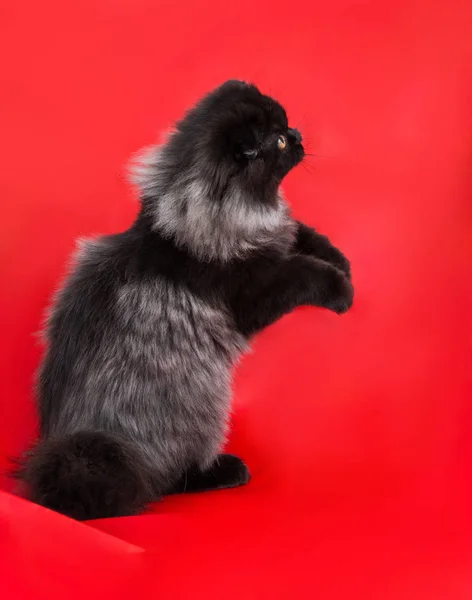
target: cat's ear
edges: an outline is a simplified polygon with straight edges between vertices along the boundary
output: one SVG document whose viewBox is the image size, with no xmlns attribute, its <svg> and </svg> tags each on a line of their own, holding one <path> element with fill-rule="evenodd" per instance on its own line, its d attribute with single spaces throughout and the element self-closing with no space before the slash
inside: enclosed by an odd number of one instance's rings
<svg viewBox="0 0 472 600">
<path fill-rule="evenodd" d="M 254 148 L 243 149 L 242 154 L 243 156 L 248 159 L 253 159 L 257 157 L 259 153 L 258 149 Z"/>
<path fill-rule="evenodd" d="M 248 127 L 241 127 L 234 137 L 234 144 L 236 159 L 254 160 L 259 156 L 261 149 L 261 145 L 253 131 Z"/>
<path fill-rule="evenodd" d="M 252 147 L 243 146 L 238 149 L 235 154 L 237 159 L 240 159 L 253 160 L 257 158 L 259 154 L 259 149 L 255 147 L 250 146 Z"/>
</svg>

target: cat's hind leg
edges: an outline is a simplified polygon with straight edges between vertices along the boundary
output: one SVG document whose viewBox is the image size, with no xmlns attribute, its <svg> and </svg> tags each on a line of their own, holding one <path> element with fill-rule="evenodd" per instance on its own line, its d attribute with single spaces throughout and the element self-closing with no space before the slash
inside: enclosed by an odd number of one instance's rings
<svg viewBox="0 0 472 600">
<path fill-rule="evenodd" d="M 196 466 L 188 470 L 167 494 L 186 493 L 199 492 L 238 487 L 249 482 L 250 478 L 250 474 L 248 469 L 244 462 L 239 458 L 230 454 L 221 454 L 215 460 L 207 469 L 203 470 Z"/>
</svg>

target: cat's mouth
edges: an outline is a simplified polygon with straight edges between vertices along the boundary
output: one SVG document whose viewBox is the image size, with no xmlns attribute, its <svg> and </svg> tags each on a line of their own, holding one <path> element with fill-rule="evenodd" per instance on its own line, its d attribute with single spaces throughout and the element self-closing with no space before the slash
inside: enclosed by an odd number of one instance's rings
<svg viewBox="0 0 472 600">
<path fill-rule="evenodd" d="M 293 157 L 294 161 L 294 166 L 300 163 L 303 159 L 305 155 L 304 148 L 302 142 L 302 135 L 298 129 L 292 128 L 288 128 L 287 135 L 290 146 L 291 153 Z"/>
<path fill-rule="evenodd" d="M 305 156 L 305 151 L 303 146 L 301 143 L 297 143 L 292 146 L 292 155 L 295 162 L 294 166 L 299 164 L 303 159 Z"/>
</svg>

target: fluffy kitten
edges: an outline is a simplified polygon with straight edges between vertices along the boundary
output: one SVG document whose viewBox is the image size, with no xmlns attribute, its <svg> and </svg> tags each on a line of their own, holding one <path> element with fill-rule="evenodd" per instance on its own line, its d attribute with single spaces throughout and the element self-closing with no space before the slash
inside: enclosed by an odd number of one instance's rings
<svg viewBox="0 0 472 600">
<path fill-rule="evenodd" d="M 166 493 L 236 487 L 249 481 L 248 467 L 236 456 L 219 454 L 225 440 L 230 402 L 231 370 L 253 335 L 300 305 L 321 306 L 342 314 L 351 307 L 353 296 L 348 260 L 323 236 L 293 220 L 278 187 L 284 177 L 305 156 L 299 131 L 289 128 L 284 108 L 250 84 L 231 80 L 202 99 L 178 125 L 164 146 L 154 149 L 136 170 L 143 205 L 135 223 L 125 232 L 84 242 L 77 254 L 73 271 L 57 296 L 47 324 L 47 351 L 40 370 L 38 386 L 40 441 L 24 458 L 19 474 L 33 501 L 80 520 L 135 514 Z"/>
</svg>

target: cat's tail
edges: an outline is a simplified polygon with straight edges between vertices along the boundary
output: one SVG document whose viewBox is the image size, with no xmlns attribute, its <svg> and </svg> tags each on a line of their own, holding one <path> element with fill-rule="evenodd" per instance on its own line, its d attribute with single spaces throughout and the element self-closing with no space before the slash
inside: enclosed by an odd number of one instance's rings
<svg viewBox="0 0 472 600">
<path fill-rule="evenodd" d="M 132 515 L 142 511 L 153 498 L 151 475 L 138 450 L 133 445 L 107 433 L 84 431 L 41 441 L 18 461 L 14 476 L 24 484 L 27 497 L 34 502 L 78 520 Z"/>
</svg>

